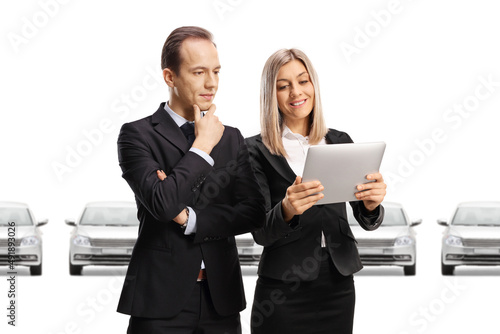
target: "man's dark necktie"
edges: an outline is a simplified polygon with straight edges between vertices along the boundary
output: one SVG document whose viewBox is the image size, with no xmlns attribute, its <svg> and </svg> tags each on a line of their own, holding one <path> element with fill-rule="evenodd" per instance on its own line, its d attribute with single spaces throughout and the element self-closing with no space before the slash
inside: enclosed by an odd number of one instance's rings
<svg viewBox="0 0 500 334">
<path fill-rule="evenodd" d="M 180 128 L 183 133 L 188 141 L 188 142 L 191 147 L 195 139 L 194 124 L 189 122 L 185 122 Z"/>
</svg>

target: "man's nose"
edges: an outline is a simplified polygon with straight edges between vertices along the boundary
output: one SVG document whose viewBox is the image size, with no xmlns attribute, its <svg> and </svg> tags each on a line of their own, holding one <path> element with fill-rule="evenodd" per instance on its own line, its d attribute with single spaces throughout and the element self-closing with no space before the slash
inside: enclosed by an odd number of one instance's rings
<svg viewBox="0 0 500 334">
<path fill-rule="evenodd" d="M 216 74 L 212 73 L 206 75 L 205 86 L 208 88 L 212 88 L 217 86 L 218 81 L 216 77 Z"/>
</svg>

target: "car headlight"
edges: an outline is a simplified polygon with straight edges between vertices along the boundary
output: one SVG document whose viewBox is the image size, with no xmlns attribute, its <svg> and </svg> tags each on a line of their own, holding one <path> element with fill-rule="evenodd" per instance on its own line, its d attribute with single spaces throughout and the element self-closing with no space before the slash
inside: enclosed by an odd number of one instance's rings
<svg viewBox="0 0 500 334">
<path fill-rule="evenodd" d="M 90 239 L 87 237 L 79 235 L 78 235 L 73 239 L 73 243 L 78 246 L 90 246 Z"/>
<path fill-rule="evenodd" d="M 35 236 L 30 236 L 23 238 L 21 241 L 20 246 L 34 246 L 38 244 L 40 240 Z"/>
<path fill-rule="evenodd" d="M 454 236 L 453 235 L 449 235 L 445 240 L 445 244 L 452 246 L 463 246 L 462 238 Z"/>
<path fill-rule="evenodd" d="M 402 236 L 395 239 L 394 246 L 407 246 L 413 244 L 413 239 L 409 236 Z"/>
</svg>

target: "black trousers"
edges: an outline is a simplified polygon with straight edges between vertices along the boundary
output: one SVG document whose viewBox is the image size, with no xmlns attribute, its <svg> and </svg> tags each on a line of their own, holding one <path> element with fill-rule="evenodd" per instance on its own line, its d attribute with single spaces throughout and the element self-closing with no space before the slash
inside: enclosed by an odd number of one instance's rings
<svg viewBox="0 0 500 334">
<path fill-rule="evenodd" d="M 127 334 L 241 334 L 241 326 L 239 313 L 225 317 L 219 315 L 214 308 L 208 287 L 205 281 L 197 283 L 190 298 L 181 312 L 176 317 L 165 319 L 155 319 L 135 317 L 130 318 Z"/>
<path fill-rule="evenodd" d="M 352 334 L 355 302 L 355 293 L 353 275 L 343 276 L 338 272 L 326 250 L 324 249 L 318 278 L 313 281 L 285 282 L 260 276 L 257 281 L 251 318 L 251 334 L 257 334 L 285 333 L 290 334 Z"/>
</svg>

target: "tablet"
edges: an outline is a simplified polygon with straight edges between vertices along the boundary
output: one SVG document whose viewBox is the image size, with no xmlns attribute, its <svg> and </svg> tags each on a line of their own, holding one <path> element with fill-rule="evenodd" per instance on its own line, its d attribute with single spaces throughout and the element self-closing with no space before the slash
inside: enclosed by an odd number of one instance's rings
<svg viewBox="0 0 500 334">
<path fill-rule="evenodd" d="M 366 175 L 378 172 L 381 164 L 386 145 L 384 142 L 375 142 L 371 143 L 353 143 L 322 145 L 311 146 L 308 150 L 307 154 L 302 178 L 303 182 L 319 180 L 324 187 L 323 193 L 325 197 L 314 204 L 316 205 L 353 201 L 359 200 L 354 195 L 357 191 L 357 185 L 369 182 L 366 178 Z"/>
</svg>

